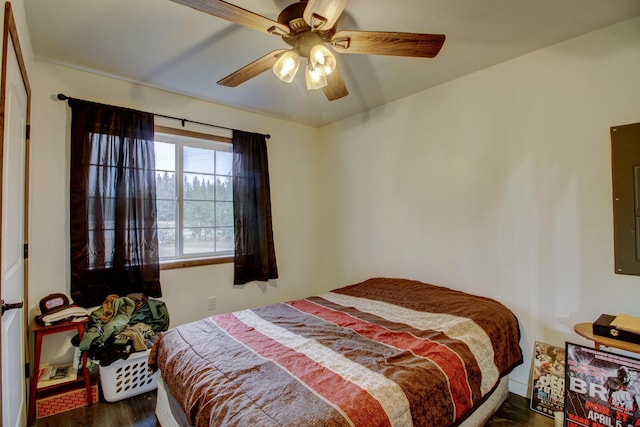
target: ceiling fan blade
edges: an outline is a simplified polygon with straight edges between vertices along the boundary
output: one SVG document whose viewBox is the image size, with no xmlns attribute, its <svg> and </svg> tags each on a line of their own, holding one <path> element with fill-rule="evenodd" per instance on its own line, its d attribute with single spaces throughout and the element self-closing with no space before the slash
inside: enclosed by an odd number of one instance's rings
<svg viewBox="0 0 640 427">
<path fill-rule="evenodd" d="M 216 84 L 229 87 L 235 87 L 244 82 L 252 78 L 273 67 L 281 54 L 287 51 L 286 49 L 278 49 L 280 50 L 275 50 L 247 65 L 218 81 Z"/>
<path fill-rule="evenodd" d="M 339 99 L 348 95 L 349 93 L 346 87 L 343 79 L 337 67 L 331 74 L 327 76 L 327 86 L 322 88 L 328 100 L 331 101 Z"/>
<path fill-rule="evenodd" d="M 445 35 L 441 34 L 425 34 L 394 32 L 360 31 L 341 31 L 336 33 L 332 39 L 333 46 L 336 51 L 342 53 L 367 54 L 433 58 L 438 54 L 445 40 Z"/>
<path fill-rule="evenodd" d="M 282 36 L 290 34 L 290 30 L 287 26 L 257 14 L 221 0 L 171 0 L 175 2 L 226 20 L 252 29 L 271 34 Z"/>
<path fill-rule="evenodd" d="M 310 25 L 312 29 L 321 30 L 328 30 L 333 28 L 347 4 L 349 0 L 308 0 L 308 3 L 304 11 L 303 17 L 305 22 Z"/>
</svg>

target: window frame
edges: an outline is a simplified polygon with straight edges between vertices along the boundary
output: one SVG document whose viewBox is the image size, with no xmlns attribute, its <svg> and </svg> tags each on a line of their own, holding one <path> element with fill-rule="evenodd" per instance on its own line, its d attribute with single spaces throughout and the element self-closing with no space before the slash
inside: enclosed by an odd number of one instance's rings
<svg viewBox="0 0 640 427">
<path fill-rule="evenodd" d="M 160 259 L 160 269 L 165 270 L 228 263 L 232 263 L 234 259 L 234 255 L 210 255 L 199 257 L 195 253 L 194 256 L 187 258 L 178 258 L 166 260 Z M 196 138 L 201 140 L 232 144 L 232 138 L 211 134 L 181 129 L 166 126 L 156 125 L 155 132 L 173 135 L 180 137 Z M 178 165 L 176 163 L 175 168 L 176 179 L 178 184 L 176 191 L 180 192 L 175 196 L 180 207 L 185 200 L 178 201 L 183 197 L 182 192 L 182 182 L 184 173 L 182 164 Z M 176 239 L 178 236 L 178 232 L 182 233 L 183 229 L 183 220 L 179 218 L 176 231 Z M 198 148 L 198 144 L 189 145 Z"/>
</svg>

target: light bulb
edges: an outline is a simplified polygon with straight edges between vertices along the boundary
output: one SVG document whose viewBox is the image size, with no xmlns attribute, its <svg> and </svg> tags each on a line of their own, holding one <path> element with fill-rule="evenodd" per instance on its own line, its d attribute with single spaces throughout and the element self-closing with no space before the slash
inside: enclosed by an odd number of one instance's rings
<svg viewBox="0 0 640 427">
<path fill-rule="evenodd" d="M 288 83 L 292 82 L 296 74 L 299 67 L 300 61 L 299 56 L 296 52 L 292 51 L 287 51 L 280 57 L 273 67 L 273 71 L 278 78 L 284 82 Z"/>
<path fill-rule="evenodd" d="M 311 50 L 309 56 L 309 65 L 313 71 L 317 74 L 321 76 L 326 76 L 331 74 L 335 70 L 336 66 L 336 62 L 335 58 L 328 48 L 322 45 L 315 45 Z"/>
<path fill-rule="evenodd" d="M 327 85 L 327 81 L 325 76 L 319 75 L 310 68 L 311 67 L 307 65 L 305 73 L 307 90 L 314 90 L 322 88 Z"/>
</svg>

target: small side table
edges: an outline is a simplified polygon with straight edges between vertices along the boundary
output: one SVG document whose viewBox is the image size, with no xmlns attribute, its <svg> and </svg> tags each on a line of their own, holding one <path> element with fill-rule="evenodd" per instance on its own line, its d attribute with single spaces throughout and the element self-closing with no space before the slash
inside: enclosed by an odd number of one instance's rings
<svg viewBox="0 0 640 427">
<path fill-rule="evenodd" d="M 56 324 L 49 326 L 43 326 L 34 321 L 31 329 L 34 334 L 35 344 L 33 369 L 32 369 L 30 390 L 28 416 L 28 426 L 32 425 L 35 419 L 36 411 L 36 401 L 38 392 L 42 390 L 49 390 L 78 382 L 84 381 L 87 394 L 87 403 L 90 407 L 93 403 L 89 371 L 87 367 L 87 356 L 86 352 L 82 352 L 82 368 L 78 373 L 77 378 L 68 382 L 53 385 L 43 388 L 38 389 L 38 376 L 40 368 L 41 349 L 43 336 L 63 332 L 76 330 L 81 340 L 84 333 L 84 324 L 88 322 L 88 318 L 78 322 L 65 322 Z"/>
<path fill-rule="evenodd" d="M 614 339 L 594 334 L 593 331 L 593 323 L 579 323 L 574 325 L 574 331 L 579 335 L 594 342 L 594 347 L 599 350 L 603 346 L 621 349 L 629 352 L 640 353 L 640 344 L 636 344 L 629 342 Z"/>
</svg>

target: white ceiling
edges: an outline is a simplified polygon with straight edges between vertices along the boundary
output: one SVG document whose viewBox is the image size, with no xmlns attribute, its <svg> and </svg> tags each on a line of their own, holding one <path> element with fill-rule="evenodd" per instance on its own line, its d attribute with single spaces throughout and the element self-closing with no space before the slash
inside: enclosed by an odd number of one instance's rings
<svg viewBox="0 0 640 427">
<path fill-rule="evenodd" d="M 431 33 L 446 33 L 447 39 L 439 55 L 433 59 L 337 54 L 340 69 L 350 94 L 345 98 L 329 102 L 321 91 L 307 91 L 301 71 L 292 84 L 281 83 L 270 70 L 234 88 L 218 86 L 216 81 L 273 50 L 288 47 L 280 38 L 245 28 L 167 0 L 24 0 L 35 58 L 106 75 L 243 109 L 315 126 L 320 126 L 576 36 L 640 15 L 640 0 L 351 0 L 342 16 L 337 29 Z M 280 10 L 295 0 L 227 0 L 236 5 L 276 21 Z"/>
</svg>

